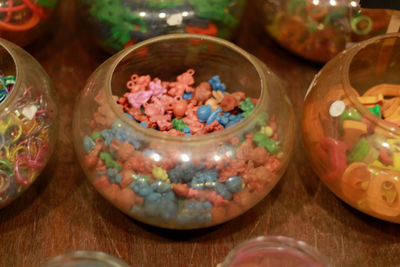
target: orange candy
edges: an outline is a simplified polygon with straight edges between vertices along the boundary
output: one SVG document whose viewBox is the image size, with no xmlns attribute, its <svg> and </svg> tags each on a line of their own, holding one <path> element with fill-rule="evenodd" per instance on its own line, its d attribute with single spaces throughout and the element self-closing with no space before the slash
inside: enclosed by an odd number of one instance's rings
<svg viewBox="0 0 400 267">
<path fill-rule="evenodd" d="M 182 118 L 184 116 L 187 109 L 187 102 L 184 100 L 180 100 L 182 101 L 177 102 L 174 107 L 173 110 L 175 117 L 180 118 Z"/>
</svg>

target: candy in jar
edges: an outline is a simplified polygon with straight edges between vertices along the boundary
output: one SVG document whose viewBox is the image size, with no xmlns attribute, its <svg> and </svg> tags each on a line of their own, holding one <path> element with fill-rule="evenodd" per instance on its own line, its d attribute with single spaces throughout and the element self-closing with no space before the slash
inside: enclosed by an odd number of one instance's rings
<svg viewBox="0 0 400 267">
<path fill-rule="evenodd" d="M 197 35 L 177 34 L 150 39 L 124 50 L 122 54 L 113 56 L 93 74 L 79 100 L 74 118 L 74 143 L 79 160 L 90 181 L 102 195 L 123 212 L 140 221 L 161 227 L 177 229 L 193 229 L 219 224 L 238 216 L 253 206 L 269 193 L 282 176 L 290 157 L 294 136 L 293 110 L 289 100 L 284 94 L 279 81 L 262 63 L 231 43 L 218 38 Z M 159 56 L 162 51 L 166 56 Z"/>
<path fill-rule="evenodd" d="M 400 65 L 397 59 L 400 54 L 400 35 L 396 33 L 379 36 L 360 43 L 330 61 L 319 73 L 311 85 L 305 102 L 302 121 L 303 142 L 314 169 L 324 183 L 339 197 L 352 206 L 370 215 L 389 221 L 400 223 L 400 129 L 400 79 L 398 73 Z"/>
<path fill-rule="evenodd" d="M 99 0 L 78 0 L 78 11 L 84 26 L 86 26 L 88 34 L 94 39 L 97 44 L 111 52 L 119 51 L 125 47 L 149 38 L 160 35 L 172 33 L 183 33 L 202 34 L 229 39 L 233 37 L 238 27 L 243 11 L 245 0 L 150 0 L 115 0 L 111 1 Z"/>
<path fill-rule="evenodd" d="M 326 62 L 340 52 L 345 49 L 353 43 L 361 41 L 386 32 L 390 21 L 391 16 L 395 11 L 391 10 L 377 9 L 361 9 L 358 0 L 262 0 L 265 29 L 277 42 L 290 51 L 304 58 L 317 62 Z"/>
</svg>

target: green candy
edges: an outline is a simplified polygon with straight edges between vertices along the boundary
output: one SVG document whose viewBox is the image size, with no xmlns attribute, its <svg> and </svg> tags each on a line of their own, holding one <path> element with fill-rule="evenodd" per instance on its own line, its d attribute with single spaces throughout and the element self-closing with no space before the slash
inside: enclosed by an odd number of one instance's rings
<svg viewBox="0 0 400 267">
<path fill-rule="evenodd" d="M 351 152 L 348 154 L 347 159 L 350 162 L 359 162 L 363 160 L 368 153 L 370 149 L 370 146 L 366 138 L 361 138 L 354 146 Z"/>
<path fill-rule="evenodd" d="M 110 153 L 104 152 L 100 152 L 99 158 L 103 160 L 104 161 L 107 168 L 112 168 L 118 170 L 116 171 L 120 171 L 122 170 L 122 166 L 115 161 Z"/>
<path fill-rule="evenodd" d="M 172 118 L 173 129 L 175 129 L 179 131 L 184 131 L 184 128 L 188 126 L 188 124 L 185 124 L 183 121 L 183 119 L 174 118 L 173 120 Z"/>
<path fill-rule="evenodd" d="M 362 115 L 355 109 L 348 109 L 343 112 L 340 117 L 340 122 L 342 123 L 343 120 L 351 120 L 360 121 L 362 117 Z"/>
<path fill-rule="evenodd" d="M 370 112 L 371 112 L 380 118 L 382 118 L 381 109 L 380 105 L 378 104 L 370 108 L 368 108 Z"/>
<path fill-rule="evenodd" d="M 250 113 L 254 108 L 255 107 L 253 103 L 249 97 L 248 96 L 245 100 L 240 102 L 239 108 L 243 111 L 242 115 L 245 117 L 249 115 Z"/>
<path fill-rule="evenodd" d="M 253 141 L 259 146 L 265 147 L 268 151 L 269 153 L 274 154 L 278 153 L 281 149 L 277 140 L 270 140 L 268 136 L 263 134 L 259 132 L 257 132 L 253 134 Z"/>
<path fill-rule="evenodd" d="M 99 130 L 98 132 L 94 132 L 91 137 L 94 141 L 99 138 L 102 138 L 101 132 Z"/>
</svg>

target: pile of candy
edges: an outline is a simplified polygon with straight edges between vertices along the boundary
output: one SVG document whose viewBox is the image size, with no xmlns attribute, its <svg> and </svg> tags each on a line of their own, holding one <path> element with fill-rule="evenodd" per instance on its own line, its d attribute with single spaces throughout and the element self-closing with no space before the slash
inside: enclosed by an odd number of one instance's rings
<svg viewBox="0 0 400 267">
<path fill-rule="evenodd" d="M 18 0 L 14 1 L 8 0 L 0 0 L 0 30 L 12 32 L 17 32 L 30 30 L 38 25 L 40 21 L 47 18 L 49 15 L 47 9 L 53 7 L 57 4 L 58 0 Z"/>
<path fill-rule="evenodd" d="M 236 27 L 245 1 L 241 0 L 171 0 L 164 1 L 154 0 L 117 0 L 113 1 L 103 0 L 80 0 L 80 10 L 82 18 L 92 27 L 91 34 L 96 34 L 102 45 L 113 50 L 119 50 L 128 45 L 156 36 L 164 34 L 181 32 L 182 33 L 204 34 L 224 38 L 229 38 Z"/>
<path fill-rule="evenodd" d="M 22 193 L 34 181 L 46 164 L 50 156 L 49 129 L 53 121 L 54 114 L 48 109 L 45 98 L 39 91 L 32 87 L 29 87 L 14 99 L 12 103 L 5 108 L 0 116 L 0 208 L 4 207 Z M 2 81 L 10 93 L 13 84 L 15 80 L 15 76 L 6 76 Z M 13 93 L 17 93 L 14 89 Z"/>
<path fill-rule="evenodd" d="M 232 126 L 244 119 L 250 113 L 257 103 L 258 99 L 246 97 L 245 93 L 240 91 L 232 93 L 225 92 L 226 88 L 225 84 L 221 82 L 218 75 L 214 76 L 207 82 L 202 82 L 196 87 L 192 87 L 195 82 L 193 76 L 195 71 L 191 69 L 186 72 L 178 76 L 175 82 L 170 82 L 162 81 L 157 78 L 151 80 L 150 75 L 139 76 L 135 74 L 131 76 L 131 80 L 126 84 L 129 92 L 119 99 L 118 102 L 129 117 L 135 120 L 145 127 L 156 129 L 174 135 L 198 135 L 221 130 Z"/>
<path fill-rule="evenodd" d="M 276 173 L 281 169 L 283 155 L 278 137 L 278 126 L 273 116 L 264 113 L 244 132 L 229 136 L 217 144 L 211 139 L 203 146 L 181 143 L 175 145 L 151 139 L 138 133 L 128 125 L 114 115 L 102 89 L 95 98 L 98 107 L 90 124 L 93 131 L 82 139 L 85 152 L 84 165 L 91 172 L 94 186 L 109 200 L 121 210 L 133 217 L 150 224 L 171 228 L 196 228 L 218 224 L 237 216 L 250 208 L 267 194 L 280 178 Z M 119 108 L 144 126 L 149 127 L 175 135 L 204 134 L 223 129 L 236 123 L 252 112 L 256 100 L 248 98 L 241 92 L 227 93 L 224 85 L 217 76 L 212 77 L 209 82 L 203 82 L 194 88 L 193 70 L 189 70 L 176 78 L 177 82 L 164 82 L 156 78 L 152 80 L 148 75 L 133 75 L 127 86 L 131 90 L 122 97 L 113 96 Z M 173 120 L 182 120 L 182 123 L 174 123 Z"/>
<path fill-rule="evenodd" d="M 374 36 L 385 33 L 390 21 L 390 11 L 381 9 L 362 10 L 356 1 L 335 1 L 323 0 L 317 1 L 295 0 L 287 0 L 277 1 L 269 0 L 265 2 L 266 21 L 266 29 L 270 35 L 286 48 L 299 55 L 308 59 L 319 62 L 326 62 L 338 53 L 346 48 L 349 43 L 368 39 Z"/>
<path fill-rule="evenodd" d="M 365 210 L 369 210 L 378 215 L 388 218 L 400 216 L 400 137 L 375 123 L 361 114 L 350 102 L 348 98 L 344 98 L 331 103 L 329 110 L 329 116 L 334 119 L 334 128 L 319 129 L 315 126 L 313 131 L 325 132 L 329 131 L 333 136 L 323 138 L 316 145 L 314 149 L 316 157 L 328 164 L 328 172 L 322 177 L 325 181 L 338 189 L 345 199 L 355 206 Z M 354 90 L 360 102 L 379 118 L 396 126 L 400 126 L 400 85 L 388 84 L 379 84 L 369 89 L 361 96 Z"/>
</svg>

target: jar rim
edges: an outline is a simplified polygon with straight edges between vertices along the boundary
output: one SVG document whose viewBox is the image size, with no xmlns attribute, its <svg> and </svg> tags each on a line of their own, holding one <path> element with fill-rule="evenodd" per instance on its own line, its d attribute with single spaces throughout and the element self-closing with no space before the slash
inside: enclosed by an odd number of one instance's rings
<svg viewBox="0 0 400 267">
<path fill-rule="evenodd" d="M 100 251 L 94 251 L 78 250 L 69 252 L 59 255 L 47 261 L 40 266 L 44 267 L 63 266 L 66 260 L 77 261 L 81 260 L 92 261 L 91 264 L 102 263 L 102 264 L 106 263 L 108 267 L 108 265 L 115 267 L 128 267 L 128 264 L 121 260 L 115 257 Z"/>
<path fill-rule="evenodd" d="M 244 254 L 250 252 L 258 251 L 261 249 L 271 250 L 283 252 L 286 251 L 296 251 L 314 260 L 323 266 L 328 267 L 330 266 L 325 256 L 321 253 L 315 248 L 306 243 L 306 242 L 289 237 L 280 235 L 269 235 L 265 236 L 259 236 L 255 238 L 245 241 L 241 243 L 231 250 L 225 258 L 223 262 L 221 267 L 228 267 L 238 252 L 242 252 Z"/>
<path fill-rule="evenodd" d="M 268 68 L 258 63 L 256 58 L 245 50 L 230 42 L 220 38 L 206 35 L 196 34 L 177 34 L 168 34 L 147 39 L 123 50 L 116 54 L 111 66 L 106 74 L 106 85 L 104 88 L 107 101 L 111 108 L 118 117 L 118 118 L 131 127 L 144 135 L 164 141 L 186 143 L 199 142 L 213 140 L 218 141 L 226 138 L 226 136 L 232 135 L 255 119 L 262 111 L 261 105 L 258 103 L 266 103 L 267 94 L 264 92 L 267 90 L 266 75 L 262 67 Z M 192 39 L 205 40 L 228 48 L 245 58 L 255 69 L 260 79 L 260 92 L 259 101 L 249 116 L 238 123 L 226 129 L 219 131 L 200 135 L 188 136 L 176 136 L 164 133 L 151 129 L 142 126 L 138 123 L 124 115 L 124 114 L 112 100 L 112 87 L 111 85 L 112 77 L 116 68 L 121 62 L 126 57 L 133 51 L 152 44 L 160 42 L 180 39 L 187 40 Z"/>
<path fill-rule="evenodd" d="M 369 120 L 380 127 L 385 129 L 395 134 L 400 135 L 400 127 L 392 124 L 376 116 L 371 112 L 358 100 L 356 95 L 353 91 L 350 81 L 349 74 L 350 66 L 356 54 L 369 45 L 385 39 L 395 38 L 400 39 L 400 32 L 395 32 L 393 33 L 389 33 L 377 36 L 364 41 L 357 44 L 352 48 L 347 51 L 349 53 L 345 59 L 341 74 L 342 78 L 343 87 L 345 92 L 358 111 Z M 342 53 L 346 53 L 346 49 L 345 51 Z"/>
<path fill-rule="evenodd" d="M 4 49 L 9 55 L 12 59 L 14 64 L 15 70 L 15 84 L 14 84 L 12 92 L 5 98 L 3 102 L 0 103 L 0 111 L 4 111 L 7 106 L 19 95 L 19 91 L 21 91 L 21 83 L 22 78 L 21 77 L 22 73 L 18 58 L 15 54 L 16 53 L 12 51 L 11 46 L 15 46 L 14 44 L 7 40 L 0 37 L 0 47 Z"/>
</svg>

